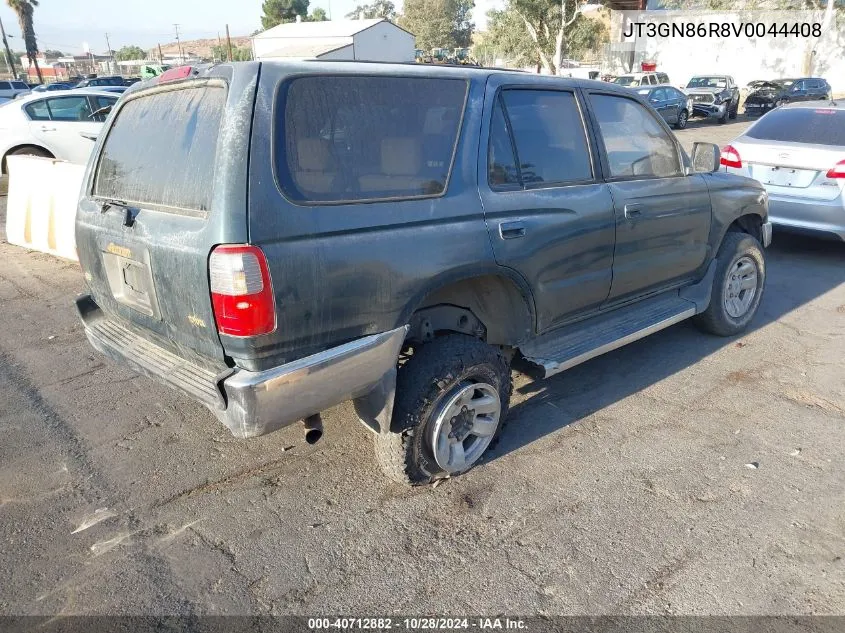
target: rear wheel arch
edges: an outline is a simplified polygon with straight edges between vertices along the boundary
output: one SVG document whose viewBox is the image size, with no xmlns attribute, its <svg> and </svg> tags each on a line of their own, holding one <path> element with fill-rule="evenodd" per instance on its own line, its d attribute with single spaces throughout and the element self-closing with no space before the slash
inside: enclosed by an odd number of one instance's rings
<svg viewBox="0 0 845 633">
<path fill-rule="evenodd" d="M 7 164 L 7 157 L 11 155 L 23 155 L 31 153 L 33 155 L 55 158 L 54 154 L 42 146 L 36 145 L 31 143 L 14 146 L 8 149 L 2 158 L 2 165 L 0 165 L 3 174 L 8 173 Z"/>
<path fill-rule="evenodd" d="M 403 322 L 411 322 L 410 338 L 420 338 L 424 342 L 427 331 L 434 335 L 449 332 L 471 334 L 491 344 L 512 346 L 531 335 L 534 330 L 535 316 L 533 300 L 525 283 L 506 274 L 492 273 L 482 273 L 445 281 L 429 289 L 408 309 Z"/>
</svg>

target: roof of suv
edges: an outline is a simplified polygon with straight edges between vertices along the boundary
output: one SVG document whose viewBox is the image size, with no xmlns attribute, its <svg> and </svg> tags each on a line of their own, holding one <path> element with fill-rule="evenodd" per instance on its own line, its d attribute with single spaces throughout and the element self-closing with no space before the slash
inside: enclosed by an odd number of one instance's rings
<svg viewBox="0 0 845 633">
<path fill-rule="evenodd" d="M 515 83 L 529 84 L 554 84 L 562 86 L 588 88 L 599 88 L 625 94 L 631 94 L 627 88 L 606 82 L 595 80 L 536 74 L 513 69 L 504 69 L 454 65 L 422 64 L 413 62 L 397 63 L 350 61 L 324 61 L 316 60 L 294 61 L 272 61 L 261 61 L 260 64 L 275 65 L 290 68 L 292 72 L 312 71 L 316 74 L 349 73 L 365 72 L 369 74 L 388 75 L 469 78 L 480 78 L 494 75 L 511 77 Z"/>
</svg>

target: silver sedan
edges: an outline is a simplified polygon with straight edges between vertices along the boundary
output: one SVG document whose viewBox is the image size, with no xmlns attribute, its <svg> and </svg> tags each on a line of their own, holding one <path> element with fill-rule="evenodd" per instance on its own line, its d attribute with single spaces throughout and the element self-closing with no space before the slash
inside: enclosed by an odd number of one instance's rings
<svg viewBox="0 0 845 633">
<path fill-rule="evenodd" d="M 813 234 L 845 241 L 845 102 L 817 101 L 790 104 L 769 112 L 747 129 L 744 134 L 722 149 L 721 163 L 728 172 L 751 177 L 762 183 L 768 192 L 770 219 L 775 228 Z"/>
</svg>

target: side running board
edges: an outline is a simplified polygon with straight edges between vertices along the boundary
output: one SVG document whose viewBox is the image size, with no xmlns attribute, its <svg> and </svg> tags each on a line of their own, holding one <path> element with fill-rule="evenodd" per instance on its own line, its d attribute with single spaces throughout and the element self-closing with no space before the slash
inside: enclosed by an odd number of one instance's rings
<svg viewBox="0 0 845 633">
<path fill-rule="evenodd" d="M 561 328 L 523 344 L 520 348 L 526 359 L 542 368 L 544 377 L 548 377 L 668 327 L 695 315 L 698 311 L 694 302 L 679 297 L 677 291 L 668 297 L 659 297 L 632 305 L 589 320 Z"/>
</svg>

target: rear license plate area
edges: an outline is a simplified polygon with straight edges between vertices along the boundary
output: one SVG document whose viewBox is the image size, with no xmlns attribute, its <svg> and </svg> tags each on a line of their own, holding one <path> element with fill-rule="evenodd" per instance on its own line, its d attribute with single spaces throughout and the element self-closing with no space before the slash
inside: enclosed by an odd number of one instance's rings
<svg viewBox="0 0 845 633">
<path fill-rule="evenodd" d="M 103 262 L 111 292 L 116 301 L 148 316 L 159 319 L 159 312 L 149 262 L 145 252 L 139 254 L 143 256 L 143 262 L 111 252 L 103 252 Z"/>
<path fill-rule="evenodd" d="M 756 166 L 753 176 L 765 185 L 769 185 L 785 187 L 802 187 L 806 186 L 801 181 L 805 178 L 804 170 L 785 167 L 769 166 Z"/>
</svg>

